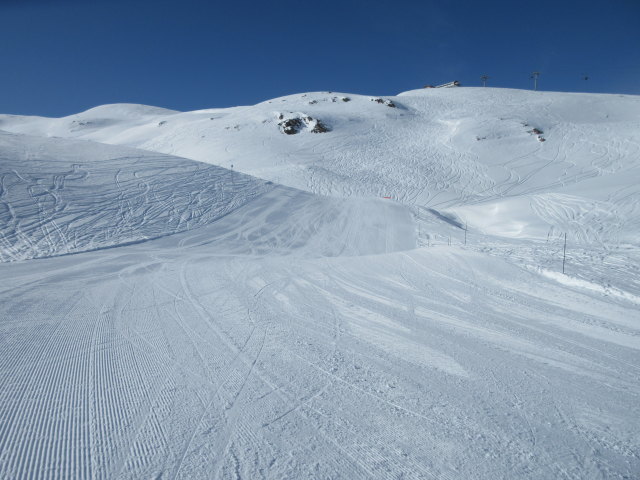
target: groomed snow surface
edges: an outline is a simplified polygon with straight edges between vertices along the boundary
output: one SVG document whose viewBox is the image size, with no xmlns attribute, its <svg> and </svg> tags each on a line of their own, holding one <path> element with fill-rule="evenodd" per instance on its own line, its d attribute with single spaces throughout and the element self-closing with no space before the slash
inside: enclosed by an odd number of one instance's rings
<svg viewBox="0 0 640 480">
<path fill-rule="evenodd" d="M 0 390 L 0 478 L 158 478 L 610 479 L 640 479 L 640 97 L 458 88 L 412 91 L 391 98 L 326 92 L 298 94 L 247 107 L 180 112 L 138 105 L 107 105 L 61 119 L 0 115 Z M 568 237 L 563 275 L 564 233 Z"/>
</svg>

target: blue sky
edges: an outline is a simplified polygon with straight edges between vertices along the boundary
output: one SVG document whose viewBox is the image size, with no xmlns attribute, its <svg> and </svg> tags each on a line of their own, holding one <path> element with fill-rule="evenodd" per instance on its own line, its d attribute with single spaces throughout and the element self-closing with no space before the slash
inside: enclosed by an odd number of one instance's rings
<svg viewBox="0 0 640 480">
<path fill-rule="evenodd" d="M 48 0 L 0 0 L 0 113 L 58 116 L 72 114 L 100 104 L 123 102 L 142 103 L 181 110 L 251 104 L 281 95 L 319 90 L 385 95 L 457 79 L 467 86 L 480 86 L 480 74 L 488 74 L 490 87 L 531 88 L 530 72 L 540 70 L 540 90 L 575 91 L 640 94 L 640 0 L 574 1 L 431 1 L 287 0 L 254 2 L 202 0 Z"/>
</svg>

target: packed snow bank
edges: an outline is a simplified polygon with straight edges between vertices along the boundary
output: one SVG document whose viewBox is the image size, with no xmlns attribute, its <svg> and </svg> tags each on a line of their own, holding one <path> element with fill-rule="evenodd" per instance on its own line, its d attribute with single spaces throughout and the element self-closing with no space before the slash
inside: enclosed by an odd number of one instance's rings
<svg viewBox="0 0 640 480">
<path fill-rule="evenodd" d="M 602 285 L 566 275 L 560 272 L 552 271 L 544 269 L 540 269 L 539 272 L 544 276 L 552 279 L 562 284 L 592 291 L 597 292 L 603 295 L 617 297 L 628 301 L 637 305 L 640 305 L 640 297 L 637 296 L 625 291 L 623 291 L 609 285 Z"/>
</svg>

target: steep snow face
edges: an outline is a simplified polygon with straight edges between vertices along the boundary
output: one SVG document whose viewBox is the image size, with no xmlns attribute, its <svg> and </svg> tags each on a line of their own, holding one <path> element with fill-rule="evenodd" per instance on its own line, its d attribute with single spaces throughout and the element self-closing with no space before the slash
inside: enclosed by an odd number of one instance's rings
<svg viewBox="0 0 640 480">
<path fill-rule="evenodd" d="M 485 233 L 503 236 L 540 239 L 567 230 L 576 241 L 587 243 L 634 243 L 640 231 L 638 220 L 638 189 L 640 146 L 640 98 L 632 96 L 554 93 L 484 88 L 414 90 L 394 97 L 373 97 L 324 92 L 308 93 L 274 99 L 254 106 L 181 113 L 149 110 L 136 106 L 110 106 L 59 119 L 0 117 L 0 128 L 27 133 L 78 137 L 109 143 L 129 145 L 224 166 L 296 188 L 332 196 L 388 196 L 403 203 L 445 211 Z M 301 124 L 291 127 L 292 135 L 284 134 L 283 121 L 295 119 Z M 318 121 L 332 131 L 324 133 L 313 133 Z"/>
</svg>

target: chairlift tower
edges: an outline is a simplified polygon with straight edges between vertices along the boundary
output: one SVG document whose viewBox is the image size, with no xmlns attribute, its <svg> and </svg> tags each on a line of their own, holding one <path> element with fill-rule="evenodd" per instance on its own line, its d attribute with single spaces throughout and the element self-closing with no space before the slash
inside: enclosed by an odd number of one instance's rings
<svg viewBox="0 0 640 480">
<path fill-rule="evenodd" d="M 486 88 L 486 83 L 489 78 L 487 75 L 481 75 L 480 79 L 481 79 L 484 88 L 485 86 Z"/>
<path fill-rule="evenodd" d="M 531 77 L 534 81 L 534 91 L 537 91 L 537 88 L 538 78 L 541 72 L 535 71 L 533 73 L 532 71 Z"/>
</svg>

